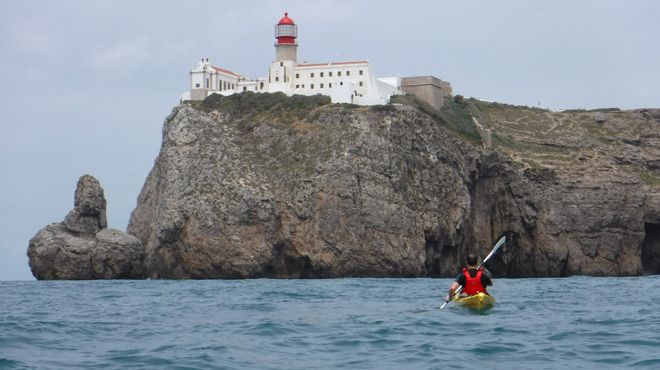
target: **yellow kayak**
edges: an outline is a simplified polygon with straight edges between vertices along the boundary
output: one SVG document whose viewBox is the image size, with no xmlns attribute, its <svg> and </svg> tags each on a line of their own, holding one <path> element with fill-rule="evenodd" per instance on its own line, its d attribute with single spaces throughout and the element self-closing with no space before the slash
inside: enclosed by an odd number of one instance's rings
<svg viewBox="0 0 660 370">
<path fill-rule="evenodd" d="M 483 293 L 478 293 L 471 296 L 463 296 L 455 299 L 456 303 L 463 307 L 471 308 L 480 310 L 485 309 L 492 308 L 495 303 L 495 299 L 490 295 Z"/>
</svg>

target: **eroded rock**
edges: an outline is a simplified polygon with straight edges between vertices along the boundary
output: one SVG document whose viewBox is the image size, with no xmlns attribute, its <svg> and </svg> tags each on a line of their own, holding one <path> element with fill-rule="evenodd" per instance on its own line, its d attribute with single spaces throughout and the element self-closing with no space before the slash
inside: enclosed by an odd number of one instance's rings
<svg viewBox="0 0 660 370">
<path fill-rule="evenodd" d="M 131 279 L 144 278 L 144 249 L 140 240 L 133 236 L 115 229 L 107 229 L 106 202 L 101 185 L 93 176 L 85 175 L 79 179 L 75 194 L 74 209 L 68 214 L 63 222 L 51 224 L 38 232 L 30 241 L 28 249 L 29 264 L 33 274 L 38 280 L 116 279 L 124 278 Z"/>
</svg>

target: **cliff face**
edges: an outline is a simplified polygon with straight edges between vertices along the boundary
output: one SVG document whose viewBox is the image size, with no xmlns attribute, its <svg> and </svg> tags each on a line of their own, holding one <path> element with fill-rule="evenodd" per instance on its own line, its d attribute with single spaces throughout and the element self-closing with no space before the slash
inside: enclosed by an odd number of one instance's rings
<svg viewBox="0 0 660 370">
<path fill-rule="evenodd" d="M 139 197 L 127 230 L 145 244 L 145 267 L 150 278 L 319 277 L 352 276 L 447 276 L 455 274 L 463 256 L 472 251 L 484 256 L 501 235 L 508 235 L 508 245 L 488 264 L 497 276 L 561 276 L 574 274 L 629 275 L 660 271 L 660 177 L 658 171 L 660 119 L 654 111 L 600 113 L 598 126 L 614 133 L 601 139 L 591 134 L 556 136 L 564 127 L 551 122 L 580 122 L 581 116 L 593 116 L 592 112 L 558 113 L 470 101 L 449 104 L 439 113 L 405 97 L 399 104 L 371 108 L 329 104 L 327 98 L 244 93 L 227 97 L 213 95 L 200 104 L 182 104 L 165 120 L 162 149 Z M 639 133 L 622 135 L 617 128 L 639 127 Z M 527 115 L 518 122 L 510 121 L 512 112 Z M 546 152 L 556 153 L 565 161 L 555 161 Z M 622 116 L 620 125 L 610 114 Z M 492 143 L 493 148 L 483 148 L 483 143 Z"/>
</svg>

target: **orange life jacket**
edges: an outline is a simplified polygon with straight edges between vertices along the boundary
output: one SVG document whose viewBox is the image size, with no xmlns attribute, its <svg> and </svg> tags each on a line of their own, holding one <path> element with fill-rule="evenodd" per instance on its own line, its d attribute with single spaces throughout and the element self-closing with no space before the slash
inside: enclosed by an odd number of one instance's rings
<svg viewBox="0 0 660 370">
<path fill-rule="evenodd" d="M 481 279 L 483 272 L 481 268 L 478 269 L 475 277 L 471 277 L 469 272 L 467 268 L 463 268 L 463 273 L 466 279 L 466 283 L 463 289 L 463 293 L 470 295 L 474 295 L 480 292 L 484 292 L 484 293 L 488 294 L 485 288 L 481 283 Z"/>
</svg>

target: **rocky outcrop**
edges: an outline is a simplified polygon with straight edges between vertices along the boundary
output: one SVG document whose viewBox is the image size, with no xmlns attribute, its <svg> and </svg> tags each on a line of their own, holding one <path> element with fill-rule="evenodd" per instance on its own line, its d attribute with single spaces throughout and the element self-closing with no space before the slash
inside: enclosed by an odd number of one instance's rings
<svg viewBox="0 0 660 370">
<path fill-rule="evenodd" d="M 80 178 L 76 189 L 74 201 L 74 207 L 64 219 L 64 225 L 71 231 L 87 234 L 94 234 L 102 229 L 107 228 L 106 209 L 106 202 L 103 191 L 98 181 L 92 176 L 87 175 Z"/>
<path fill-rule="evenodd" d="M 28 249 L 29 264 L 33 274 L 38 280 L 67 279 L 132 279 L 144 277 L 144 249 L 140 240 L 121 231 L 107 228 L 106 203 L 102 187 L 94 177 L 85 174 L 79 179 L 75 194 L 74 209 L 68 214 L 63 222 L 51 224 L 38 232 L 30 241 Z"/>
<path fill-rule="evenodd" d="M 498 276 L 634 275 L 660 272 L 657 220 L 658 173 L 653 169 L 658 157 L 658 123 L 652 111 L 601 112 L 596 120 L 592 112 L 557 113 L 467 100 L 449 103 L 440 112 L 405 97 L 389 106 L 365 107 L 331 104 L 326 98 L 244 93 L 227 97 L 213 95 L 200 104 L 185 103 L 175 108 L 164 124 L 162 149 L 139 197 L 127 230 L 144 242 L 146 274 L 153 278 L 331 277 L 344 276 L 449 276 L 455 274 L 463 256 L 472 251 L 484 256 L 500 235 L 507 235 L 508 243 L 489 264 Z M 484 148 L 475 121 L 491 134 L 492 144 Z M 659 262 L 643 263 L 645 255 Z"/>
</svg>

